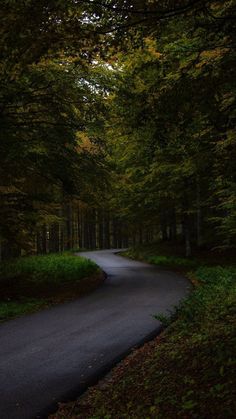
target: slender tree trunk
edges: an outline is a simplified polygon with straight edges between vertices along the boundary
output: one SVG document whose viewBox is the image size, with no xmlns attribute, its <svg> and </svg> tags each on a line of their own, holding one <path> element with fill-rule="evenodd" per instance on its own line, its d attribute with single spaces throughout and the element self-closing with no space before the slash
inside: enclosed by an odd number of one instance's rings
<svg viewBox="0 0 236 419">
<path fill-rule="evenodd" d="M 110 216 L 108 212 L 106 215 L 105 233 L 106 241 L 106 248 L 110 249 Z"/>
<path fill-rule="evenodd" d="M 200 247 L 202 246 L 202 217 L 201 202 L 201 198 L 200 181 L 198 176 L 197 178 L 197 192 L 196 196 L 197 200 L 197 246 Z"/>
<path fill-rule="evenodd" d="M 142 245 L 143 243 L 143 230 L 141 224 L 139 227 L 139 244 Z"/>
<path fill-rule="evenodd" d="M 132 239 L 132 245 L 135 246 L 136 246 L 136 234 L 137 233 L 133 232 Z"/>
<path fill-rule="evenodd" d="M 0 237 L 0 263 L 2 260 L 2 240 Z"/>
<path fill-rule="evenodd" d="M 166 241 L 168 240 L 167 223 L 167 216 L 166 211 L 167 210 L 163 209 L 162 208 L 160 216 L 161 232 L 162 241 Z"/>
<path fill-rule="evenodd" d="M 120 221 L 118 224 L 118 248 L 122 248 L 122 224 Z"/>
<path fill-rule="evenodd" d="M 186 257 L 190 257 L 191 255 L 191 249 L 190 234 L 188 222 L 185 227 L 185 255 Z"/>
<path fill-rule="evenodd" d="M 95 222 L 96 240 L 95 247 L 98 248 L 99 248 L 99 214 L 98 210 L 95 210 Z"/>
<path fill-rule="evenodd" d="M 84 223 L 83 227 L 84 233 L 84 246 L 85 248 L 89 248 L 89 235 L 88 218 L 88 211 L 89 210 L 85 209 L 84 214 Z"/>
<path fill-rule="evenodd" d="M 47 247 L 48 249 L 47 242 L 47 227 L 45 224 L 42 228 L 42 253 L 45 254 L 47 253 Z"/>
<path fill-rule="evenodd" d="M 59 250 L 59 225 L 55 223 L 51 225 L 49 231 L 49 252 L 58 252 Z"/>
<path fill-rule="evenodd" d="M 171 241 L 175 241 L 177 237 L 177 233 L 176 218 L 176 213 L 175 208 L 173 208 L 171 216 L 170 225 L 170 239 Z"/>
<path fill-rule="evenodd" d="M 103 238 L 104 240 L 103 233 L 103 215 L 101 211 L 100 210 L 99 223 L 99 248 L 102 249 L 104 248 L 104 242 Z"/>
<path fill-rule="evenodd" d="M 191 255 L 191 248 L 190 231 L 190 221 L 188 213 L 186 213 L 186 209 L 183 213 L 184 215 L 183 224 L 184 228 L 184 232 L 185 250 L 185 255 L 186 257 L 190 257 Z"/>
</svg>

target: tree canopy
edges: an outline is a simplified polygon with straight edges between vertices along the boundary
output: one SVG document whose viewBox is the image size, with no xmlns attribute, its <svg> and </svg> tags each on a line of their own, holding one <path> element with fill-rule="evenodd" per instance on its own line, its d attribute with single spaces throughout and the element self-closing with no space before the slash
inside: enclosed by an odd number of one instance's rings
<svg viewBox="0 0 236 419">
<path fill-rule="evenodd" d="M 42 243 L 51 236 L 71 245 L 77 242 L 72 236 L 88 236 L 87 245 L 92 247 L 127 244 L 131 241 L 153 240 L 161 236 L 163 240 L 184 240 L 186 247 L 186 254 L 190 254 L 192 245 L 203 246 L 234 246 L 236 237 L 235 106 L 235 32 L 236 0 L 211 2 L 205 0 L 167 1 L 60 1 L 4 0 L 0 15 L 1 19 L 0 112 L 1 128 L 0 151 L 1 199 L 0 234 L 3 241 L 12 247 L 29 251 L 45 249 Z"/>
</svg>

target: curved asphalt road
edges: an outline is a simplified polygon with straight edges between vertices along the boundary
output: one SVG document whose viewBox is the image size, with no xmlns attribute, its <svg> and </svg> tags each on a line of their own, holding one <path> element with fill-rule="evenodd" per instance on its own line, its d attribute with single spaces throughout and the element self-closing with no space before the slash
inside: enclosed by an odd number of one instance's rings
<svg viewBox="0 0 236 419">
<path fill-rule="evenodd" d="M 47 310 L 10 321 L 0 325 L 0 419 L 29 419 L 46 416 L 49 411 L 56 407 L 56 401 L 62 401 L 77 395 L 109 368 L 134 346 L 139 344 L 153 334 L 157 333 L 160 323 L 152 317 L 154 313 L 167 313 L 169 309 L 188 293 L 189 283 L 186 279 L 172 272 L 162 271 L 151 265 L 126 259 L 114 254 L 112 250 L 82 253 L 87 257 L 93 259 L 109 275 L 103 285 L 93 293 L 76 301 L 60 305 Z"/>
</svg>

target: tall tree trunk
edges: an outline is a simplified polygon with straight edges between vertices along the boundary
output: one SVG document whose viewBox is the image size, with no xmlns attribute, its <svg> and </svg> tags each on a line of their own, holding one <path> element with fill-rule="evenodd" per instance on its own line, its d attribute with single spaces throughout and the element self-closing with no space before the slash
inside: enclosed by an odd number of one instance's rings
<svg viewBox="0 0 236 419">
<path fill-rule="evenodd" d="M 51 225 L 49 231 L 49 251 L 52 252 L 58 252 L 59 250 L 59 225 L 55 223 Z"/>
<path fill-rule="evenodd" d="M 190 257 L 191 255 L 191 247 L 190 228 L 190 219 L 188 211 L 189 211 L 189 202 L 187 192 L 185 192 L 185 194 L 183 202 L 183 219 L 182 223 L 184 228 L 184 232 L 185 248 L 185 255 L 186 257 Z"/>
<path fill-rule="evenodd" d="M 103 215 L 101 211 L 100 210 L 99 223 L 99 248 L 102 249 L 104 248 L 104 244 L 103 227 Z"/>
<path fill-rule="evenodd" d="M 141 224 L 139 227 L 139 244 L 142 245 L 143 243 L 143 230 Z"/>
<path fill-rule="evenodd" d="M 122 224 L 120 221 L 118 224 L 118 229 L 117 234 L 118 238 L 118 242 L 117 245 L 118 243 L 118 248 L 122 248 Z"/>
<path fill-rule="evenodd" d="M 166 241 L 168 240 L 167 223 L 167 218 L 166 209 L 162 209 L 160 215 L 160 223 L 161 233 L 162 241 Z"/>
<path fill-rule="evenodd" d="M 105 224 L 104 229 L 105 241 L 105 246 L 108 250 L 110 247 L 110 220 L 109 213 L 106 213 L 105 216 Z"/>
<path fill-rule="evenodd" d="M 202 217 L 201 200 L 201 196 L 200 183 L 199 176 L 197 176 L 196 192 L 197 208 L 197 246 L 200 247 L 202 246 Z"/>
<path fill-rule="evenodd" d="M 2 240 L 0 236 L 0 263 L 2 260 Z"/>
<path fill-rule="evenodd" d="M 186 257 L 190 257 L 191 255 L 191 249 L 190 234 L 189 227 L 188 224 L 185 228 L 185 255 Z"/>
<path fill-rule="evenodd" d="M 42 228 L 42 252 L 43 254 L 47 254 L 48 247 L 47 243 L 48 245 L 47 240 L 47 227 L 45 224 Z"/>
<path fill-rule="evenodd" d="M 176 218 L 176 212 L 174 207 L 171 214 L 170 227 L 170 239 L 171 241 L 175 241 L 177 237 L 177 233 Z"/>
<path fill-rule="evenodd" d="M 190 231 L 190 224 L 189 215 L 185 213 L 184 222 L 184 229 L 185 247 L 185 255 L 186 257 L 190 257 L 192 252 L 191 249 Z"/>
</svg>

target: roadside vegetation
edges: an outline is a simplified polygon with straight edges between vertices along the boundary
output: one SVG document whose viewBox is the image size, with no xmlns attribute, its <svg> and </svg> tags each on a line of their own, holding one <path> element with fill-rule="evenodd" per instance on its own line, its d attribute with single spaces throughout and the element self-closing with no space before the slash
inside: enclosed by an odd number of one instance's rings
<svg viewBox="0 0 236 419">
<path fill-rule="evenodd" d="M 234 371 L 235 364 L 234 357 L 236 342 L 235 308 L 236 304 L 236 266 L 201 266 L 188 273 L 195 286 L 190 296 L 186 299 L 172 312 L 168 318 L 157 316 L 168 328 L 158 337 L 140 349 L 136 350 L 115 368 L 108 377 L 96 386 L 89 389 L 85 395 L 73 403 L 62 405 L 58 412 L 50 417 L 51 419 L 68 418 L 88 418 L 92 419 L 113 418 L 161 418 L 165 419 L 184 418 L 213 419 L 234 418 L 236 409 L 235 394 L 236 383 Z M 165 262 L 165 266 L 179 266 L 181 259 L 185 270 L 189 267 L 188 262 L 184 267 L 184 258 L 176 259 L 172 256 L 165 255 L 166 258 L 156 255 L 155 262 Z M 153 254 L 153 247 L 138 248 L 139 259 L 148 260 L 148 254 Z M 138 249 L 133 249 L 128 252 L 132 257 Z"/>
<path fill-rule="evenodd" d="M 235 249 L 224 248 L 216 248 L 210 251 L 207 248 L 199 249 L 196 245 L 193 249 L 192 257 L 185 257 L 185 250 L 183 245 L 179 243 L 157 241 L 151 244 L 138 245 L 120 253 L 122 255 L 137 260 L 145 261 L 159 266 L 165 268 L 170 268 L 173 270 L 178 270 L 181 272 L 187 272 L 192 270 L 196 270 L 199 266 L 216 266 L 218 265 L 227 267 L 228 266 L 233 266 L 236 264 L 235 255 Z"/>
<path fill-rule="evenodd" d="M 129 249 L 125 252 L 121 252 L 121 255 L 131 258 L 131 259 L 145 261 L 149 263 L 155 264 L 161 267 L 168 268 L 183 270 L 195 268 L 198 264 L 197 259 L 191 258 L 187 258 L 182 255 L 177 250 L 176 255 L 173 255 L 166 253 L 166 248 L 163 249 L 163 245 L 158 244 L 156 245 L 138 246 L 134 248 Z M 158 255 L 161 249 L 162 254 Z"/>
<path fill-rule="evenodd" d="M 1 263 L 0 268 L 0 321 L 6 320 L 13 317 L 41 309 L 42 307 L 72 299 L 95 288 L 102 280 L 102 273 L 95 263 L 82 257 L 76 257 L 68 253 L 62 254 L 53 254 L 47 255 L 26 257 L 9 260 Z"/>
</svg>

